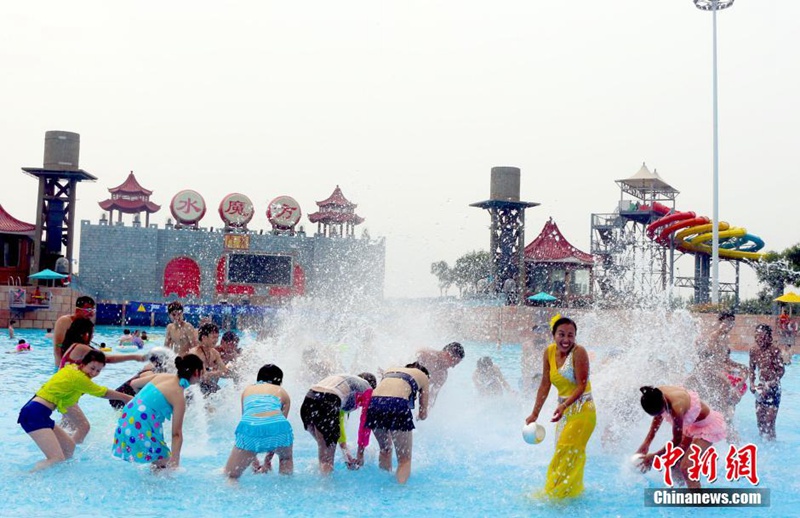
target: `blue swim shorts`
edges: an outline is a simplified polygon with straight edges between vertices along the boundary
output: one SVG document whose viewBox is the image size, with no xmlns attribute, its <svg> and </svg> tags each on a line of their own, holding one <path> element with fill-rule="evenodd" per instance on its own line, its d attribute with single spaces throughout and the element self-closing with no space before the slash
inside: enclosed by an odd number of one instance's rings
<svg viewBox="0 0 800 518">
<path fill-rule="evenodd" d="M 51 417 L 53 410 L 38 402 L 31 400 L 25 404 L 21 410 L 17 421 L 26 433 L 30 433 L 34 431 L 46 428 L 54 429 L 55 423 Z"/>
</svg>

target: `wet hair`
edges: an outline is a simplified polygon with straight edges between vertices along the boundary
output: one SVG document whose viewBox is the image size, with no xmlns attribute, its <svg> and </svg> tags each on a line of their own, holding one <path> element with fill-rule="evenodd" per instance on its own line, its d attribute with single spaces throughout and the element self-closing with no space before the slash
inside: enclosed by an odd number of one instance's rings
<svg viewBox="0 0 800 518">
<path fill-rule="evenodd" d="M 358 375 L 358 376 L 368 382 L 370 386 L 374 389 L 376 388 L 377 384 L 377 379 L 375 375 L 371 373 L 367 372 L 363 372 L 359 374 Z"/>
<path fill-rule="evenodd" d="M 722 322 L 725 321 L 729 320 L 731 321 L 735 321 L 735 314 L 731 311 L 723 311 L 719 313 L 718 317 L 718 321 Z"/>
<path fill-rule="evenodd" d="M 477 362 L 477 368 L 483 370 L 488 368 L 492 366 L 494 364 L 493 363 L 492 359 L 488 356 L 484 356 L 484 357 L 479 358 Z"/>
<path fill-rule="evenodd" d="M 75 306 L 76 308 L 81 309 L 95 308 L 96 306 L 95 300 L 89 296 L 81 296 L 76 299 Z"/>
<path fill-rule="evenodd" d="M 77 318 L 72 323 L 66 332 L 62 344 L 62 349 L 65 350 L 75 343 L 84 343 L 84 336 L 88 335 L 90 341 L 93 335 L 94 328 L 94 324 L 91 320 L 84 318 Z M 88 346 L 88 340 L 86 344 Z"/>
<path fill-rule="evenodd" d="M 106 358 L 105 354 L 101 351 L 96 350 L 92 350 L 87 352 L 81 360 L 79 365 L 87 365 L 92 362 L 98 362 L 104 365 L 106 364 Z"/>
<path fill-rule="evenodd" d="M 451 342 L 444 347 L 443 350 L 460 359 L 464 359 L 465 353 L 463 346 L 457 342 Z"/>
<path fill-rule="evenodd" d="M 257 382 L 264 382 L 275 385 L 281 385 L 283 378 L 283 371 L 277 366 L 273 364 L 266 364 L 259 369 L 257 376 Z"/>
<path fill-rule="evenodd" d="M 196 355 L 192 354 L 187 354 L 186 356 L 180 357 L 181 356 L 175 358 L 175 364 L 179 378 L 188 380 L 199 371 L 202 371 L 204 367 L 202 360 Z"/>
<path fill-rule="evenodd" d="M 656 416 L 660 414 L 665 410 L 666 406 L 663 393 L 659 388 L 651 386 L 641 386 L 640 390 L 642 394 L 640 401 L 641 405 L 645 412 L 652 416 Z"/>
<path fill-rule="evenodd" d="M 232 342 L 238 344 L 239 340 L 240 340 L 237 334 L 232 331 L 227 331 L 222 335 L 221 340 L 223 342 Z"/>
<path fill-rule="evenodd" d="M 131 332 L 130 329 L 124 329 L 123 332 L 124 335 L 128 335 L 132 333 Z"/>
<path fill-rule="evenodd" d="M 27 343 L 25 339 L 19 339 L 18 344 L 22 344 Z"/>
<path fill-rule="evenodd" d="M 567 317 L 561 317 L 553 323 L 551 331 L 554 337 L 558 328 L 562 325 L 566 325 L 568 324 L 573 326 L 577 333 L 577 324 L 571 319 Z"/>
<path fill-rule="evenodd" d="M 756 327 L 756 332 L 762 332 L 766 334 L 766 335 L 771 342 L 773 337 L 772 334 L 772 330 L 771 326 L 761 323 L 763 324 L 758 324 Z"/>
<path fill-rule="evenodd" d="M 183 311 L 183 307 L 181 303 L 177 301 L 173 301 L 175 302 L 172 302 L 168 305 L 167 310 L 168 314 L 170 314 L 174 311 Z"/>
<path fill-rule="evenodd" d="M 430 377 L 430 374 L 427 368 L 419 363 L 420 362 L 415 362 L 405 365 L 405 368 L 408 368 L 417 369 L 423 372 L 426 376 Z"/>
<path fill-rule="evenodd" d="M 214 333 L 218 333 L 219 329 L 217 325 L 212 323 L 206 323 L 201 325 L 198 331 L 198 340 L 199 340 Z"/>
</svg>

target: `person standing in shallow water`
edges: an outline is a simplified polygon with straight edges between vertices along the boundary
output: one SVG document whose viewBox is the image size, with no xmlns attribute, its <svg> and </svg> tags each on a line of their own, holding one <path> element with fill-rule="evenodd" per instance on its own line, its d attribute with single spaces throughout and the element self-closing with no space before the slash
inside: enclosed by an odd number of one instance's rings
<svg viewBox="0 0 800 518">
<path fill-rule="evenodd" d="M 536 421 L 549 393 L 551 384 L 556 386 L 558 393 L 558 404 L 551 421 L 558 423 L 556 429 L 556 449 L 548 468 L 544 492 L 546 496 L 557 499 L 575 497 L 583 492 L 583 475 L 586 456 L 585 451 L 586 445 L 596 425 L 596 414 L 589 378 L 589 358 L 586 349 L 576 343 L 577 324 L 569 318 L 559 317 L 552 325 L 554 342 L 548 346 L 543 356 L 542 378 L 537 394 L 533 410 L 524 422 L 528 424 Z"/>
<path fill-rule="evenodd" d="M 166 330 L 164 346 L 170 348 L 179 356 L 185 355 L 194 347 L 198 344 L 197 332 L 193 326 L 184 320 L 184 309 L 180 302 L 175 301 L 168 305 L 168 313 L 171 323 L 167 325 Z"/>
<path fill-rule="evenodd" d="M 386 371 L 382 380 L 373 391 L 367 411 L 365 426 L 373 431 L 380 448 L 379 459 L 380 468 L 390 472 L 392 468 L 392 449 L 396 452 L 398 463 L 396 478 L 400 484 L 406 483 L 411 473 L 411 467 L 414 423 L 412 411 L 417 398 L 419 402 L 418 420 L 426 420 L 428 410 L 429 374 L 425 367 L 416 362 L 407 365 L 403 368 L 393 368 Z"/>
<path fill-rule="evenodd" d="M 773 343 L 772 328 L 765 324 L 760 324 L 756 327 L 755 344 L 750 351 L 750 389 L 756 396 L 755 404 L 758 427 L 760 435 L 768 440 L 776 439 L 775 426 L 777 415 L 781 400 L 781 379 L 785 373 L 785 369 L 780 348 Z M 758 373 L 759 380 L 756 384 L 756 373 Z"/>
</svg>

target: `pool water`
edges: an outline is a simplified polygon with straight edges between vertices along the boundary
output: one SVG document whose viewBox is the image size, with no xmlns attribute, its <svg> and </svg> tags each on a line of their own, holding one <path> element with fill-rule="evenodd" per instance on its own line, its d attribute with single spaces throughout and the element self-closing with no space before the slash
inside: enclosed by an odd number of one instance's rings
<svg viewBox="0 0 800 518">
<path fill-rule="evenodd" d="M 748 391 L 737 409 L 736 423 L 743 442 L 757 443 L 760 487 L 771 489 L 771 507 L 742 509 L 644 508 L 643 488 L 664 487 L 657 472 L 642 476 L 626 463 L 645 435 L 649 421 L 643 411 L 613 445 L 600 440 L 605 427 L 614 423 L 615 416 L 604 413 L 613 394 L 600 398 L 601 381 L 593 386 L 598 398 L 598 426 L 589 444 L 583 496 L 569 503 L 554 504 L 533 499 L 530 494 L 542 487 L 553 449 L 553 426 L 548 423 L 545 442 L 532 447 L 521 440 L 522 422 L 531 410 L 533 398 L 513 395 L 488 400 L 477 396 L 471 380 L 478 356 L 491 356 L 515 388 L 519 383 L 520 345 L 465 344 L 467 357 L 453 371 L 427 421 L 416 422 L 412 475 L 406 487 L 396 484 L 394 477 L 377 468 L 377 446 L 373 438 L 367 453 L 367 464 L 359 471 L 347 471 L 338 454 L 334 475 L 324 478 L 317 473 L 316 443 L 302 428 L 298 410 L 309 384 L 301 381 L 296 355 L 281 362 L 282 349 L 256 342 L 255 336 L 244 334 L 241 346 L 250 354 L 250 372 L 269 360 L 285 368 L 285 387 L 293 399 L 290 419 L 295 431 L 295 474 L 291 476 L 245 474 L 237 485 L 230 485 L 222 474 L 240 412 L 238 388 L 229 383 L 205 405 L 191 405 L 186 417 L 181 468 L 173 473 L 154 475 L 149 469 L 112 458 L 110 449 L 117 416 L 106 400 L 84 396 L 80 402 L 93 428 L 71 461 L 36 474 L 27 472 L 43 455 L 16 423 L 19 410 L 52 373 L 52 347 L 41 330 L 19 330 L 16 335 L 34 344 L 29 354 L 0 354 L 0 368 L 3 374 L 0 425 L 5 465 L 0 475 L 0 516 L 171 516 L 244 516 L 267 513 L 272 516 L 427 516 L 564 516 L 688 516 L 700 511 L 703 516 L 796 516 L 800 490 L 792 459 L 800 459 L 800 416 L 795 402 L 800 383 L 797 365 L 789 366 L 783 382 L 783 401 L 777 421 L 778 442 L 765 445 L 757 435 L 752 396 Z M 95 381 L 114 388 L 139 369 L 137 361 L 108 365 Z M 115 344 L 122 331 L 118 327 L 98 327 L 94 341 Z M 751 487 L 747 481 L 725 482 L 722 460 L 717 470 L 723 475 L 712 487 Z M 414 348 L 384 354 L 386 368 Z M 354 447 L 358 417 L 355 413 L 346 424 Z M 164 329 L 153 328 L 149 345 L 161 345 Z M 550 416 L 554 406 L 552 393 L 541 415 Z M 0 339 L 1 349 L 11 350 L 16 340 Z M 669 438 L 665 426 L 654 443 Z M 737 353 L 733 359 L 746 363 L 746 356 Z M 727 444 L 716 444 L 723 458 Z M 624 378 L 625 371 L 606 379 Z"/>
</svg>

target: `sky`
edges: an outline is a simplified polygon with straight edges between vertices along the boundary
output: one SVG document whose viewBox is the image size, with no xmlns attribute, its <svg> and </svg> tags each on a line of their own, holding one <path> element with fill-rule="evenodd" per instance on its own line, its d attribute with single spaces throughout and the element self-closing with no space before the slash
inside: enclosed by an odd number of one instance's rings
<svg viewBox="0 0 800 518">
<path fill-rule="evenodd" d="M 269 228 L 265 214 L 268 201 L 280 195 L 292 195 L 301 205 L 305 230 L 314 229 L 305 217 L 338 186 L 356 204 L 371 237 L 386 237 L 386 297 L 419 297 L 439 294 L 429 265 L 442 259 L 451 264 L 466 252 L 489 249 L 489 214 L 468 204 L 488 198 L 491 166 L 521 167 L 521 199 L 542 204 L 526 212 L 526 244 L 532 240 L 551 216 L 574 246 L 589 252 L 591 213 L 613 212 L 621 195 L 615 180 L 630 177 L 644 163 L 679 191 L 676 208 L 712 215 L 712 15 L 696 9 L 691 0 L 653 1 L 365 1 L 134 2 L 3 2 L 0 7 L 0 169 L 6 180 L 0 204 L 20 220 L 35 222 L 37 181 L 21 172 L 21 167 L 41 167 L 46 130 L 73 131 L 81 135 L 80 167 L 99 179 L 78 185 L 77 219 L 97 221 L 103 212 L 97 204 L 132 171 L 162 209 L 150 219 L 161 226 L 168 219 L 171 196 L 185 188 L 202 193 L 208 208 L 202 226 L 221 226 L 216 209 L 226 193 L 242 192 L 252 199 L 257 213 L 249 228 Z M 718 15 L 720 217 L 764 239 L 768 249 L 781 250 L 800 242 L 792 214 L 800 187 L 793 150 L 800 138 L 799 2 L 740 0 Z M 758 291 L 754 276 L 743 268 L 743 295 Z M 687 257 L 677 264 L 680 275 L 691 275 L 692 261 Z M 721 281 L 732 281 L 732 269 L 722 266 Z"/>
</svg>

